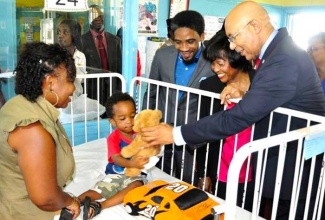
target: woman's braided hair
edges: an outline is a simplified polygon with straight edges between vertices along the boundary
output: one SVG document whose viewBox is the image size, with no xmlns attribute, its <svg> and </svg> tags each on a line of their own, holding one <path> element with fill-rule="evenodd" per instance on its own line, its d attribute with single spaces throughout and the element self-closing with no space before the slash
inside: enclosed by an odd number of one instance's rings
<svg viewBox="0 0 325 220">
<path fill-rule="evenodd" d="M 43 94 L 42 87 L 42 83 L 46 75 L 50 74 L 50 75 L 54 74 L 54 69 L 59 67 L 62 64 L 64 64 L 68 72 L 68 80 L 74 82 L 76 75 L 76 69 L 72 55 L 68 53 L 68 51 L 62 48 L 57 44 L 47 44 L 40 42 L 34 42 L 25 44 L 19 58 L 19 60 L 14 72 L 16 76 L 15 93 L 23 95 L 27 99 L 32 102 L 35 102 L 38 97 Z"/>
</svg>

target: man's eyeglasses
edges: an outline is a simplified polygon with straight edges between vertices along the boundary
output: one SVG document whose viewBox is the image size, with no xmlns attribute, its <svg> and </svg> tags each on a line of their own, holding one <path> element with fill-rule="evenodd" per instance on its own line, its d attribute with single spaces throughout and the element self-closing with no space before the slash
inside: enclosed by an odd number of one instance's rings
<svg viewBox="0 0 325 220">
<path fill-rule="evenodd" d="M 246 27 L 250 24 L 252 20 L 248 22 L 243 28 L 236 32 L 233 36 L 229 36 L 228 39 L 229 42 L 231 43 L 235 43 L 235 39 Z"/>
<path fill-rule="evenodd" d="M 311 46 L 313 47 L 309 47 L 307 50 L 308 53 L 311 53 L 319 51 L 320 49 L 324 49 L 325 47 L 325 46 Z"/>
</svg>

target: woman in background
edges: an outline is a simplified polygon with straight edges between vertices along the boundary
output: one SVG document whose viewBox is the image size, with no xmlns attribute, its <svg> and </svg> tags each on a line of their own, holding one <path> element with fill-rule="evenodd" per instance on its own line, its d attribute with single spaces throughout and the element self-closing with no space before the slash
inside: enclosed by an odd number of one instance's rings
<svg viewBox="0 0 325 220">
<path fill-rule="evenodd" d="M 87 74 L 86 73 L 86 59 L 84 54 L 80 51 L 82 47 L 81 34 L 81 28 L 78 22 L 74 20 L 70 19 L 64 19 L 59 25 L 57 29 L 58 41 L 61 47 L 65 49 L 73 56 L 77 71 L 77 75 Z M 76 79 L 75 82 L 76 89 L 74 94 L 79 97 L 83 92 L 83 88 L 81 84 L 82 80 L 80 79 Z"/>
<path fill-rule="evenodd" d="M 236 51 L 230 49 L 228 38 L 223 30 L 219 30 L 208 42 L 205 49 L 203 51 L 203 56 L 211 62 L 211 69 L 216 75 L 210 77 L 202 81 L 200 85 L 200 89 L 217 93 L 222 93 L 223 89 L 228 85 L 231 84 L 242 91 L 248 91 L 254 74 L 254 71 L 250 62 L 248 61 Z M 251 127 L 250 127 L 238 133 L 237 145 L 235 145 L 236 141 L 236 135 L 228 137 L 223 141 L 221 156 L 221 161 L 218 161 L 219 155 L 220 143 L 219 141 L 210 143 L 207 167 L 207 174 L 204 179 L 204 169 L 206 150 L 203 146 L 197 150 L 197 169 L 199 178 L 199 188 L 203 189 L 211 193 L 214 193 L 216 181 L 218 181 L 218 191 L 217 196 L 221 198 L 225 199 L 226 186 L 229 166 L 235 152 L 246 143 L 250 141 L 251 135 Z M 202 98 L 200 116 L 203 117 L 215 112 L 224 110 L 224 106 L 220 104 L 220 100 L 214 100 L 213 112 L 210 112 L 210 99 Z M 246 172 L 248 169 L 248 175 L 247 180 L 252 181 L 252 162 L 249 167 L 246 160 L 240 172 L 239 180 L 240 184 L 239 191 L 242 195 L 243 186 L 246 176 Z M 228 101 L 227 110 L 236 104 Z M 237 202 L 240 206 L 242 197 L 238 196 L 239 200 Z M 245 208 L 250 209 L 250 205 L 246 202 Z M 218 163 L 220 163 L 220 169 L 217 173 Z"/>
<path fill-rule="evenodd" d="M 316 66 L 317 71 L 322 84 L 323 91 L 325 94 L 325 32 L 321 32 L 313 36 L 309 39 L 309 45 L 307 50 Z"/>
<path fill-rule="evenodd" d="M 58 108 L 66 108 L 75 89 L 74 82 L 76 74 L 76 70 L 72 56 L 58 45 L 48 45 L 44 43 L 30 43 L 25 45 L 15 70 L 16 78 L 15 90 L 16 96 L 7 101 L 0 111 L 0 206 L 1 220 L 53 220 L 56 211 L 66 207 L 72 214 L 75 219 L 80 213 L 80 203 L 75 197 L 64 192 L 63 188 L 72 177 L 75 166 L 72 149 L 66 134 L 58 119 L 59 113 Z"/>
</svg>

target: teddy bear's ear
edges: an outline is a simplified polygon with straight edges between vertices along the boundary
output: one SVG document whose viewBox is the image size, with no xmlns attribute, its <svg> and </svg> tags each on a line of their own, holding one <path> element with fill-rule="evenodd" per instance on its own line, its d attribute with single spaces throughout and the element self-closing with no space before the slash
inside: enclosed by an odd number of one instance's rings
<svg viewBox="0 0 325 220">
<path fill-rule="evenodd" d="M 160 110 L 156 110 L 156 115 L 159 119 L 159 121 L 162 117 L 162 112 Z"/>
<path fill-rule="evenodd" d="M 138 132 L 139 126 L 139 121 L 141 118 L 141 112 L 139 113 L 135 116 L 134 121 L 133 131 Z"/>
</svg>

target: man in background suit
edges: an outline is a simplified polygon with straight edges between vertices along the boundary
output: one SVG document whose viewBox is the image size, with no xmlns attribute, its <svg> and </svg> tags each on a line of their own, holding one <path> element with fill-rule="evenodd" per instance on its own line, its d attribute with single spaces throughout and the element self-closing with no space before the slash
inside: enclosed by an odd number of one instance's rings
<svg viewBox="0 0 325 220">
<path fill-rule="evenodd" d="M 149 78 L 161 81 L 194 88 L 199 88 L 200 81 L 210 76 L 214 75 L 210 67 L 210 63 L 204 59 L 202 54 L 204 37 L 204 31 L 205 27 L 204 20 L 201 14 L 195 11 L 188 10 L 178 13 L 171 21 L 171 35 L 173 38 L 174 45 L 169 46 L 158 49 L 153 59 Z M 170 91 L 168 97 L 168 103 L 166 103 L 166 90 L 161 88 L 158 99 L 158 106 L 156 106 L 156 87 L 151 86 L 149 96 L 149 106 L 147 106 L 148 90 L 144 98 L 144 108 L 148 107 L 152 109 L 159 108 L 163 113 L 163 119 L 166 119 L 165 123 L 179 125 L 197 120 L 197 97 L 192 95 L 189 100 L 188 117 L 186 122 L 186 107 L 187 97 L 186 93 L 180 92 L 180 94 L 176 94 L 176 91 Z M 193 158 L 193 150 L 186 148 L 184 166 L 184 171 L 182 180 L 191 183 Z M 174 156 L 175 160 L 174 164 L 177 177 L 180 177 L 182 160 L 183 146 L 175 146 Z M 171 166 L 172 146 L 165 146 L 165 154 L 163 167 L 165 172 L 170 173 Z M 175 107 L 177 110 L 177 121 L 174 120 Z M 167 104 L 168 106 L 167 112 L 164 111 Z M 178 101 L 178 105 L 176 107 L 176 101 Z"/>
<path fill-rule="evenodd" d="M 122 66 L 121 42 L 120 38 L 104 30 L 104 15 L 101 8 L 96 5 L 92 5 L 94 6 L 90 6 L 89 17 L 90 27 L 89 31 L 82 35 L 83 48 L 82 52 L 85 54 L 87 63 L 87 70 L 88 74 L 95 73 L 114 72 L 121 73 Z M 105 105 L 106 99 L 111 95 L 110 92 L 111 88 L 113 93 L 116 91 L 121 89 L 121 84 L 122 83 L 115 79 L 112 82 L 112 88 L 109 81 L 110 80 L 100 80 L 100 98 L 99 100 L 102 105 Z M 87 79 L 87 90 L 86 92 L 89 98 L 97 99 L 97 79 Z"/>
<path fill-rule="evenodd" d="M 230 42 L 230 48 L 237 51 L 251 61 L 261 59 L 261 63 L 258 67 L 250 88 L 239 103 L 231 109 L 223 112 L 219 112 L 193 123 L 174 128 L 167 125 L 163 125 L 142 129 L 143 140 L 148 142 L 152 145 L 175 143 L 180 145 L 185 143 L 193 148 L 198 147 L 203 143 L 224 138 L 237 133 L 256 122 L 254 140 L 267 136 L 268 118 L 271 111 L 278 107 L 282 107 L 325 116 L 325 98 L 317 72 L 308 54 L 295 44 L 285 28 L 275 30 L 265 9 L 257 3 L 252 1 L 244 1 L 236 6 L 226 17 L 225 30 Z M 277 219 L 288 219 L 291 197 L 293 176 L 295 168 L 295 160 L 297 153 L 296 143 L 290 143 L 287 147 L 285 169 L 282 181 Z M 277 151 L 269 150 L 265 176 L 267 180 L 264 184 L 262 196 L 267 200 L 272 202 L 278 155 Z M 306 187 L 309 175 L 310 159 L 304 162 L 304 172 L 302 179 L 296 216 L 292 219 L 302 219 L 305 210 L 304 205 L 306 198 Z M 286 132 L 286 118 L 277 116 L 273 118 L 271 135 Z M 303 120 L 292 119 L 290 129 L 305 127 L 307 122 Z M 317 157 L 314 179 L 314 183 L 318 182 L 322 157 Z M 223 95 L 231 98 L 234 93 L 234 89 L 227 89 Z M 310 203 L 313 207 L 315 196 L 315 184 L 313 190 Z M 311 218 L 310 214 L 307 219 Z M 268 217 L 267 213 L 263 213 Z"/>
</svg>

